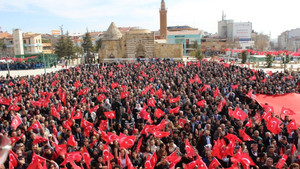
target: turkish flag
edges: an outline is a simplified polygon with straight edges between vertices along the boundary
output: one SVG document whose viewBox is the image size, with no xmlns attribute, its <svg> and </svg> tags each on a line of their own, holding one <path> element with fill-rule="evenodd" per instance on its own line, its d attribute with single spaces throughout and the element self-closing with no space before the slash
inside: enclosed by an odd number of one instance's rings
<svg viewBox="0 0 300 169">
<path fill-rule="evenodd" d="M 273 133 L 274 134 L 279 134 L 281 131 L 280 127 L 281 121 L 282 120 L 280 120 L 275 117 L 271 117 L 267 122 L 267 129 Z"/>
<path fill-rule="evenodd" d="M 201 87 L 198 91 L 202 92 L 201 93 L 205 91 L 208 91 L 206 90 L 211 88 L 210 85 L 203 85 L 203 87 Z"/>
<path fill-rule="evenodd" d="M 23 133 L 21 136 L 15 137 L 10 137 L 11 144 L 12 144 L 20 140 L 24 135 Z"/>
<path fill-rule="evenodd" d="M 237 85 L 234 85 L 231 87 L 233 91 L 234 90 L 237 88 L 238 88 L 239 84 L 235 84 Z"/>
<path fill-rule="evenodd" d="M 267 79 L 265 77 L 262 81 L 262 83 L 266 83 Z"/>
<path fill-rule="evenodd" d="M 157 131 L 153 132 L 153 135 L 158 138 L 168 137 L 170 134 L 170 132 L 166 132 Z"/>
<path fill-rule="evenodd" d="M 138 142 L 136 152 L 138 154 L 141 146 L 142 144 L 143 137 L 141 137 Z"/>
<path fill-rule="evenodd" d="M 90 114 L 92 112 L 97 112 L 98 108 L 99 110 L 99 105 L 97 105 L 95 106 L 90 109 L 89 110 Z"/>
<path fill-rule="evenodd" d="M 223 108 L 227 103 L 224 97 L 222 100 L 222 101 L 219 102 L 217 110 L 220 112 L 221 112 Z"/>
<path fill-rule="evenodd" d="M 194 169 L 198 163 L 197 163 L 196 159 L 195 161 L 193 161 L 185 165 L 184 169 Z"/>
<path fill-rule="evenodd" d="M 17 161 L 18 156 L 19 155 L 17 155 L 11 150 L 9 150 L 9 163 L 13 165 L 13 167 L 17 167 L 18 163 L 18 159 Z"/>
<path fill-rule="evenodd" d="M 162 95 L 163 93 L 161 88 L 160 88 L 156 91 L 155 95 L 157 95 L 160 100 L 162 97 Z"/>
<path fill-rule="evenodd" d="M 285 163 L 288 157 L 287 155 L 283 155 L 281 159 L 280 159 L 276 165 L 276 168 L 281 169 Z"/>
<path fill-rule="evenodd" d="M 252 165 L 250 166 L 256 166 L 256 165 L 251 158 L 247 153 L 243 153 L 240 155 L 236 155 L 235 159 L 236 158 L 238 158 L 240 162 L 243 166 L 243 168 L 251 168 L 248 166 Z"/>
<path fill-rule="evenodd" d="M 52 124 L 52 129 L 55 136 L 57 136 L 58 131 L 57 130 L 54 124 Z"/>
<path fill-rule="evenodd" d="M 179 96 L 175 98 L 170 98 L 169 101 L 171 103 L 175 103 L 180 101 L 180 97 Z"/>
<path fill-rule="evenodd" d="M 51 115 L 59 119 L 60 119 L 60 115 L 57 111 L 54 105 L 52 105 L 51 110 Z"/>
<path fill-rule="evenodd" d="M 56 80 L 51 83 L 51 87 L 57 86 L 55 85 L 60 81 Z"/>
<path fill-rule="evenodd" d="M 81 85 L 80 81 L 78 81 L 74 83 L 74 86 L 77 88 L 81 87 Z"/>
<path fill-rule="evenodd" d="M 72 122 L 70 120 L 70 123 L 67 119 L 67 121 L 64 121 L 62 125 L 62 126 L 70 131 L 72 130 L 70 126 L 72 126 Z"/>
<path fill-rule="evenodd" d="M 287 126 L 287 130 L 289 134 L 290 135 L 291 135 L 293 130 L 297 130 L 297 125 L 295 120 L 293 119 L 292 119 Z"/>
<path fill-rule="evenodd" d="M 48 141 L 49 140 L 45 138 L 37 135 L 35 135 L 35 139 L 33 140 L 33 144 L 38 144 L 39 143 Z"/>
<path fill-rule="evenodd" d="M 80 152 L 88 168 L 90 168 L 91 157 L 89 153 L 86 148 L 87 147 L 83 147 L 82 151 Z"/>
<path fill-rule="evenodd" d="M 102 94 L 98 96 L 97 99 L 100 103 L 102 101 L 107 98 L 106 97 L 104 94 L 103 94 Z"/>
<path fill-rule="evenodd" d="M 150 159 L 150 163 L 153 169 L 155 167 L 157 160 L 157 158 L 156 151 L 155 151 Z"/>
<path fill-rule="evenodd" d="M 58 145 L 56 144 L 53 146 L 55 146 L 55 150 L 58 155 L 65 155 L 67 152 L 67 145 L 65 144 Z"/>
<path fill-rule="evenodd" d="M 148 98 L 148 106 L 152 107 L 156 107 L 156 102 L 154 98 L 150 98 L 149 100 Z"/>
<path fill-rule="evenodd" d="M 206 101 L 205 100 L 201 100 L 197 102 L 197 105 L 203 108 L 205 105 Z"/>
<path fill-rule="evenodd" d="M 172 109 L 169 110 L 169 113 L 173 114 L 177 114 L 180 109 L 180 106 L 179 106 L 177 107 L 176 107 Z"/>
<path fill-rule="evenodd" d="M 45 169 L 45 168 L 42 164 L 43 162 L 45 166 L 46 160 L 46 159 L 40 156 L 36 155 L 35 151 L 34 153 L 33 151 L 32 160 L 28 167 L 26 168 L 29 169 Z"/>
<path fill-rule="evenodd" d="M 15 115 L 12 121 L 11 126 L 15 131 L 19 125 L 22 124 L 22 121 L 18 115 Z"/>
<path fill-rule="evenodd" d="M 242 143 L 242 139 L 241 141 L 236 135 L 232 134 L 228 134 L 224 137 L 233 142 L 237 141 L 241 143 Z"/>
<path fill-rule="evenodd" d="M 78 96 L 87 94 L 87 93 L 89 89 L 87 86 L 86 88 L 85 88 L 82 90 L 78 92 Z"/>
<path fill-rule="evenodd" d="M 3 97 L 1 97 L 0 100 L 0 104 L 6 105 L 10 105 L 11 100 L 7 99 Z"/>
<path fill-rule="evenodd" d="M 187 121 L 186 119 L 179 119 L 179 123 L 178 121 L 179 125 L 180 127 L 181 125 L 182 129 Z"/>
<path fill-rule="evenodd" d="M 148 155 L 146 159 L 146 162 L 144 164 L 144 168 L 147 169 L 151 169 L 155 168 L 151 166 L 150 157 L 150 155 Z"/>
<path fill-rule="evenodd" d="M 125 135 L 121 136 L 120 134 L 119 140 L 120 148 L 130 149 L 134 144 L 135 142 L 136 136 L 127 136 Z"/>
<path fill-rule="evenodd" d="M 14 83 L 13 82 L 9 82 L 8 86 L 9 85 L 10 86 L 14 86 Z"/>
<path fill-rule="evenodd" d="M 83 97 L 80 102 L 80 103 L 84 103 L 84 105 L 87 101 L 85 97 Z"/>
<path fill-rule="evenodd" d="M 21 79 L 20 84 L 23 85 L 25 84 L 25 80 L 23 79 Z"/>
<path fill-rule="evenodd" d="M 292 110 L 288 108 L 282 107 L 281 112 L 281 114 L 288 115 L 295 115 L 296 113 Z"/>
<path fill-rule="evenodd" d="M 250 118 L 249 120 L 246 124 L 245 127 L 247 127 L 251 128 L 252 126 L 252 122 Z"/>
<path fill-rule="evenodd" d="M 77 143 L 74 138 L 72 133 L 71 133 L 68 140 L 67 145 L 74 146 L 78 145 L 77 144 Z"/>
<path fill-rule="evenodd" d="M 103 160 L 104 162 L 112 160 L 114 157 L 110 152 L 108 147 L 105 143 L 103 146 Z"/>
<path fill-rule="evenodd" d="M 140 115 L 140 117 L 148 121 L 152 124 L 152 122 L 153 122 L 149 113 L 149 112 L 146 111 L 144 107 L 146 106 L 144 106 L 142 110 L 139 115 Z"/>
<path fill-rule="evenodd" d="M 80 126 L 83 128 L 90 128 L 90 131 L 93 127 L 93 123 L 90 122 L 84 119 L 82 119 L 81 122 Z"/>
<path fill-rule="evenodd" d="M 190 84 L 193 84 L 195 81 L 192 77 L 189 81 Z"/>
<path fill-rule="evenodd" d="M 98 73 L 98 77 L 101 79 L 103 79 L 103 75 L 99 74 Z"/>
<path fill-rule="evenodd" d="M 81 111 L 77 111 L 78 112 L 74 115 L 76 116 L 71 117 L 76 120 L 83 118 L 83 115 Z"/>
<path fill-rule="evenodd" d="M 30 104 L 33 106 L 41 107 L 42 105 L 43 104 L 39 101 L 30 101 Z"/>
<path fill-rule="evenodd" d="M 239 132 L 240 137 L 242 137 L 243 141 L 253 141 L 253 140 L 250 136 L 245 133 L 245 128 L 244 130 L 240 129 Z"/>
<path fill-rule="evenodd" d="M 42 128 L 38 120 L 34 122 L 27 130 L 28 131 L 34 129 L 42 129 Z"/>
<path fill-rule="evenodd" d="M 104 112 L 105 116 L 109 119 L 115 119 L 116 117 L 115 111 L 110 111 L 108 112 Z"/>
<path fill-rule="evenodd" d="M 225 63 L 224 66 L 226 68 L 230 67 L 230 64 L 229 63 Z"/>
<path fill-rule="evenodd" d="M 214 98 L 220 94 L 220 92 L 218 88 L 216 86 L 215 92 L 214 90 L 213 96 Z"/>
<path fill-rule="evenodd" d="M 238 107 L 237 106 L 234 112 L 233 111 L 232 117 L 236 118 L 236 119 L 244 121 L 248 116 L 247 114 Z"/>
<path fill-rule="evenodd" d="M 63 162 L 60 164 L 61 166 L 66 164 L 69 163 L 76 161 L 77 162 L 81 161 L 82 157 L 79 151 L 74 152 L 66 153 L 66 156 Z"/>
<path fill-rule="evenodd" d="M 187 156 L 187 157 L 191 157 L 195 156 L 195 152 L 194 149 L 190 144 L 187 138 L 185 141 L 185 148 Z"/>
<path fill-rule="evenodd" d="M 17 113 L 20 109 L 20 107 L 14 104 L 15 105 L 10 105 L 8 109 L 10 111 L 17 111 Z"/>
<path fill-rule="evenodd" d="M 99 128 L 98 126 L 99 130 L 103 130 L 103 131 L 107 130 L 108 120 L 108 119 L 104 120 L 101 120 L 100 123 Z"/>
<path fill-rule="evenodd" d="M 251 81 L 252 81 L 256 80 L 256 76 L 254 75 L 248 79 Z"/>
<path fill-rule="evenodd" d="M 207 168 L 210 169 L 217 169 L 215 168 L 221 165 L 217 159 L 218 158 L 214 158 L 210 163 L 209 167 Z"/>
<path fill-rule="evenodd" d="M 198 76 L 197 74 L 194 78 L 195 82 L 198 82 L 196 83 L 201 84 L 202 83 L 199 77 Z"/>
<path fill-rule="evenodd" d="M 121 92 L 121 99 L 127 98 L 129 96 L 129 92 Z"/>
<path fill-rule="evenodd" d="M 89 78 L 89 80 L 91 83 L 95 83 L 94 82 L 92 78 Z"/>
<path fill-rule="evenodd" d="M 116 82 L 114 83 L 112 83 L 111 86 L 112 89 L 116 88 L 120 85 Z"/>
<path fill-rule="evenodd" d="M 155 110 L 157 111 L 154 112 L 154 116 L 159 119 L 160 117 L 164 116 L 165 113 L 160 109 L 159 108 Z"/>
</svg>

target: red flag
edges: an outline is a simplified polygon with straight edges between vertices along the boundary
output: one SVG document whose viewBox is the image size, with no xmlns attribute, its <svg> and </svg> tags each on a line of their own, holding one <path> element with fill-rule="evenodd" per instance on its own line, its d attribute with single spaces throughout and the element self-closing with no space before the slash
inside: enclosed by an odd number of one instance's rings
<svg viewBox="0 0 300 169">
<path fill-rule="evenodd" d="M 195 82 L 198 82 L 196 83 L 201 84 L 202 83 L 199 77 L 198 76 L 197 74 L 194 78 Z"/>
<path fill-rule="evenodd" d="M 45 138 L 37 135 L 35 135 L 35 139 L 33 140 L 33 144 L 38 144 L 39 143 L 48 141 L 49 140 Z"/>
<path fill-rule="evenodd" d="M 150 155 L 148 155 L 146 159 L 146 161 L 144 165 L 144 168 L 147 169 L 152 169 L 152 168 L 150 160 Z M 154 168 L 154 167 L 153 166 L 153 168 Z"/>
<path fill-rule="evenodd" d="M 266 83 L 267 79 L 265 77 L 262 81 L 262 83 Z"/>
<path fill-rule="evenodd" d="M 11 144 L 12 144 L 20 140 L 24 135 L 23 133 L 21 136 L 17 137 L 10 137 Z"/>
<path fill-rule="evenodd" d="M 127 153 L 126 154 L 126 161 L 127 169 L 135 169 Z"/>
<path fill-rule="evenodd" d="M 214 90 L 213 96 L 214 98 L 220 94 L 220 92 L 218 88 L 216 86 L 215 92 Z"/>
<path fill-rule="evenodd" d="M 129 96 L 129 92 L 121 92 L 121 99 L 127 98 Z"/>
<path fill-rule="evenodd" d="M 216 109 L 220 112 L 221 112 L 223 108 L 227 103 L 224 97 L 222 100 L 223 101 L 220 101 L 218 105 L 218 109 Z"/>
<path fill-rule="evenodd" d="M 72 121 L 70 125 L 70 123 L 67 122 L 69 121 L 64 121 L 62 125 L 62 126 L 70 131 L 72 130 L 70 126 L 72 125 Z"/>
<path fill-rule="evenodd" d="M 116 82 L 114 83 L 112 83 L 111 86 L 112 89 L 116 88 L 120 85 Z"/>
<path fill-rule="evenodd" d="M 6 105 L 10 105 L 11 100 L 9 100 L 3 97 L 1 97 L 0 100 L 0 104 Z"/>
<path fill-rule="evenodd" d="M 120 148 L 130 149 L 134 144 L 135 142 L 136 136 L 126 136 L 126 135 L 122 137 L 121 136 L 120 134 L 119 140 Z"/>
<path fill-rule="evenodd" d="M 236 135 L 232 134 L 228 134 L 224 137 L 233 142 L 237 141 L 241 143 L 242 143 L 242 139 L 241 141 Z"/>
<path fill-rule="evenodd" d="M 100 123 L 99 128 L 98 126 L 99 130 L 103 130 L 103 131 L 107 130 L 108 120 L 108 119 L 104 120 L 101 120 Z"/>
<path fill-rule="evenodd" d="M 136 152 L 138 155 L 142 142 L 143 138 L 141 137 L 138 142 Z"/>
<path fill-rule="evenodd" d="M 87 93 L 89 89 L 87 86 L 86 88 L 85 88 L 82 90 L 78 92 L 78 96 L 87 94 Z"/>
<path fill-rule="evenodd" d="M 65 144 L 58 145 L 56 144 L 54 145 L 55 147 L 55 149 L 58 155 L 65 155 L 67 152 L 67 145 Z"/>
<path fill-rule="evenodd" d="M 256 80 L 256 76 L 254 75 L 248 79 L 251 81 Z"/>
<path fill-rule="evenodd" d="M 116 117 L 115 111 L 110 111 L 108 112 L 104 112 L 105 116 L 110 119 L 115 119 Z"/>
<path fill-rule="evenodd" d="M 233 85 L 232 88 L 234 91 L 237 87 L 238 89 L 239 84 L 235 84 L 237 85 Z"/>
<path fill-rule="evenodd" d="M 252 127 L 252 123 L 250 118 L 249 121 L 246 123 L 245 127 L 247 127 L 251 128 Z"/>
<path fill-rule="evenodd" d="M 283 155 L 283 156 L 278 162 L 276 165 L 276 168 L 281 169 L 284 165 L 288 157 L 287 155 Z"/>
<path fill-rule="evenodd" d="M 54 105 L 52 105 L 51 110 L 51 115 L 59 119 L 60 119 L 60 115 L 57 111 Z"/>
<path fill-rule="evenodd" d="M 9 82 L 8 86 L 9 85 L 10 86 L 14 86 L 14 83 L 13 82 Z"/>
<path fill-rule="evenodd" d="M 190 84 L 193 84 L 195 81 L 192 77 L 189 81 Z"/>
<path fill-rule="evenodd" d="M 201 93 L 205 91 L 208 91 L 206 90 L 211 88 L 210 85 L 203 85 L 203 87 L 201 87 L 198 91 L 202 92 Z"/>
<path fill-rule="evenodd" d="M 243 141 L 252 141 L 253 140 L 250 136 L 245 133 L 245 130 L 240 129 L 239 132 L 240 137 L 242 137 Z"/>
<path fill-rule="evenodd" d="M 100 102 L 106 99 L 106 96 L 103 94 L 102 94 L 98 96 L 97 99 L 99 102 Z"/>
<path fill-rule="evenodd" d="M 166 132 L 157 131 L 153 132 L 153 135 L 158 138 L 168 137 L 170 134 L 170 132 Z"/>
<path fill-rule="evenodd" d="M 169 101 L 171 103 L 175 103 L 180 101 L 180 97 L 179 96 L 175 98 L 170 98 Z"/>
<path fill-rule="evenodd" d="M 46 159 L 42 157 L 35 154 L 35 152 L 33 152 L 32 159 L 31 163 L 30 164 L 27 168 L 28 169 L 44 169 L 44 166 L 43 168 L 42 163 L 45 163 Z"/>
<path fill-rule="evenodd" d="M 39 121 L 35 121 L 27 130 L 28 131 L 34 129 L 42 129 L 41 125 L 40 125 Z"/>
<path fill-rule="evenodd" d="M 83 115 L 81 111 L 76 111 L 78 112 L 74 115 L 76 116 L 71 117 L 76 120 L 79 119 L 83 118 Z"/>
<path fill-rule="evenodd" d="M 110 152 L 108 147 L 105 143 L 103 146 L 103 161 L 106 162 L 104 161 L 109 161 L 113 159 L 114 157 Z"/>
<path fill-rule="evenodd" d="M 78 145 L 77 144 L 77 143 L 74 138 L 72 133 L 71 133 L 68 140 L 67 145 L 74 146 Z"/>
<path fill-rule="evenodd" d="M 22 124 L 22 121 L 18 115 L 15 115 L 12 121 L 11 126 L 15 131 L 19 125 Z"/>
<path fill-rule="evenodd" d="M 281 112 L 281 114 L 288 115 L 295 115 L 296 113 L 292 110 L 288 108 L 282 107 Z"/>
<path fill-rule="evenodd" d="M 225 63 L 224 66 L 226 68 L 230 67 L 230 64 L 229 63 Z"/>
<path fill-rule="evenodd" d="M 237 119 L 240 120 L 244 121 L 248 116 L 245 112 L 238 107 L 237 106 L 235 110 L 232 115 L 232 116 Z"/>
<path fill-rule="evenodd" d="M 21 79 L 20 84 L 23 85 L 25 84 L 25 80 L 23 79 Z"/>
<path fill-rule="evenodd" d="M 54 77 L 56 79 L 60 76 L 56 73 Z"/>
<path fill-rule="evenodd" d="M 77 88 L 81 87 L 81 85 L 80 81 L 78 81 L 74 83 L 74 86 Z"/>
<path fill-rule="evenodd" d="M 273 133 L 274 134 L 278 134 L 282 131 L 281 130 L 279 125 L 281 124 L 281 120 L 280 120 L 275 117 L 271 117 L 267 122 L 267 129 Z"/>
<path fill-rule="evenodd" d="M 190 144 L 187 138 L 185 141 L 185 148 L 187 156 L 187 157 L 191 157 L 195 156 L 195 152 L 193 148 Z"/>
<path fill-rule="evenodd" d="M 152 120 L 150 115 L 149 112 L 148 112 L 143 108 L 144 109 L 140 112 L 139 116 L 140 114 L 140 117 L 148 121 L 152 124 Z"/>
<path fill-rule="evenodd" d="M 151 82 L 155 81 L 154 80 L 154 77 L 153 77 L 148 80 Z"/>
<path fill-rule="evenodd" d="M 20 107 L 14 104 L 15 105 L 10 105 L 8 109 L 10 111 L 17 111 L 17 113 L 20 109 Z"/>
<path fill-rule="evenodd" d="M 18 163 L 18 159 L 17 161 L 18 156 L 19 155 L 17 155 L 11 150 L 9 150 L 9 163 L 13 165 L 13 167 L 17 167 Z"/>
<path fill-rule="evenodd" d="M 274 112 L 274 108 L 271 106 L 266 105 L 262 105 L 262 106 L 267 114 L 269 112 Z"/>
<path fill-rule="evenodd" d="M 180 109 L 180 106 L 179 106 L 177 107 L 176 107 L 172 109 L 169 110 L 169 113 L 173 114 L 177 114 Z"/>
<path fill-rule="evenodd" d="M 247 153 L 243 153 L 240 155 L 238 155 L 234 158 L 238 158 L 240 162 L 243 166 L 243 168 L 251 168 L 248 166 L 252 165 L 250 166 L 256 166 L 256 165 L 251 158 Z"/>
<path fill-rule="evenodd" d="M 292 132 L 293 130 L 297 130 L 297 128 L 296 121 L 293 119 L 292 119 L 287 126 L 287 130 L 290 136 L 291 134 L 292 136 Z"/>
<path fill-rule="evenodd" d="M 56 80 L 51 83 L 51 87 L 57 86 L 55 85 L 60 81 Z"/>
<path fill-rule="evenodd" d="M 179 123 L 178 121 L 179 125 L 180 126 L 183 128 L 185 124 L 187 121 L 188 120 L 183 119 L 179 119 Z"/>
<path fill-rule="evenodd" d="M 150 160 L 151 167 L 154 168 L 156 164 L 157 160 L 157 158 L 156 151 L 155 151 L 152 156 Z"/>
<path fill-rule="evenodd" d="M 73 161 L 79 162 L 82 158 L 81 154 L 79 154 L 81 153 L 77 151 L 75 152 L 66 153 L 66 156 L 63 162 L 60 164 L 61 166 L 66 164 L 68 163 L 75 162 Z"/>
<path fill-rule="evenodd" d="M 156 109 L 155 113 L 154 111 L 154 116 L 159 119 L 161 117 L 165 114 L 162 110 L 158 108 L 159 109 Z"/>
<path fill-rule="evenodd" d="M 57 136 L 58 131 L 57 130 L 54 124 L 52 124 L 52 129 L 55 136 Z"/>
<path fill-rule="evenodd" d="M 83 97 L 80 102 L 80 103 L 84 103 L 84 105 L 87 101 L 85 97 Z"/>
<path fill-rule="evenodd" d="M 155 95 L 157 95 L 160 100 L 162 97 L 162 89 L 160 88 L 156 91 Z"/>
<path fill-rule="evenodd" d="M 201 100 L 197 102 L 197 105 L 203 108 L 205 105 L 206 101 L 205 100 Z"/>
<path fill-rule="evenodd" d="M 91 159 L 90 155 L 87 150 L 86 147 L 83 147 L 82 152 L 81 150 L 81 154 L 88 168 L 90 168 L 90 165 Z"/>
<path fill-rule="evenodd" d="M 98 108 L 99 110 L 99 105 L 97 105 L 95 106 L 90 109 L 89 110 L 90 114 L 92 112 L 97 112 Z"/>
<path fill-rule="evenodd" d="M 156 107 L 156 102 L 154 98 L 150 98 L 149 100 L 148 98 L 148 106 L 152 107 Z"/>
<path fill-rule="evenodd" d="M 217 159 L 215 157 L 211 162 L 208 168 L 209 169 L 217 169 L 215 168 L 221 165 Z"/>
</svg>

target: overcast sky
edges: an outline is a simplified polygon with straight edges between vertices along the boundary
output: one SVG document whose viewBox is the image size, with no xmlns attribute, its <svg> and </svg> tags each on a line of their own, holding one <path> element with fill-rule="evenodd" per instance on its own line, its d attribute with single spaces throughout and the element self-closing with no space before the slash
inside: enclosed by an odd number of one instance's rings
<svg viewBox="0 0 300 169">
<path fill-rule="evenodd" d="M 12 28 L 19 28 L 26 32 L 50 33 L 52 30 L 59 29 L 59 25 L 63 25 L 65 31 L 67 30 L 71 33 L 85 33 L 87 28 L 91 31 L 105 31 L 113 20 L 118 27 L 123 27 L 136 26 L 153 30 L 159 30 L 159 16 L 160 0 L 0 0 L 0 25 L 3 31 L 12 32 Z M 299 10 L 300 4 L 300 0 L 288 0 L 284 1 L 274 0 L 165 0 L 168 11 L 168 26 L 183 25 L 188 25 L 212 33 L 217 33 L 217 23 L 221 18 L 223 10 L 227 16 L 227 19 L 232 19 L 237 22 L 241 21 L 244 22 L 250 21 L 254 30 L 260 33 L 271 34 L 272 38 L 277 38 L 278 35 L 284 31 L 296 28 L 300 28 L 300 14 Z"/>
</svg>

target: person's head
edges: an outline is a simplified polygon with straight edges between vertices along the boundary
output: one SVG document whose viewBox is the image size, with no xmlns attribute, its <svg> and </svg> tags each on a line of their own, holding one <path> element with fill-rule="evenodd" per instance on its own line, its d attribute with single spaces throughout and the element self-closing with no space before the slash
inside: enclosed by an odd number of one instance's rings
<svg viewBox="0 0 300 169">
<path fill-rule="evenodd" d="M 266 161 L 266 165 L 269 167 L 271 167 L 273 164 L 273 159 L 269 157 L 268 157 Z"/>
<path fill-rule="evenodd" d="M 52 153 L 51 150 L 50 146 L 46 145 L 44 148 L 45 153 L 49 155 L 50 154 Z"/>
<path fill-rule="evenodd" d="M 300 169 L 300 168 L 299 164 L 295 163 L 292 163 L 289 167 L 289 169 Z"/>
<path fill-rule="evenodd" d="M 272 145 L 270 145 L 268 149 L 268 153 L 271 154 L 273 154 L 275 150 L 274 146 Z"/>
<path fill-rule="evenodd" d="M 20 165 L 24 165 L 25 163 L 25 157 L 23 156 L 18 156 L 18 162 Z"/>
</svg>

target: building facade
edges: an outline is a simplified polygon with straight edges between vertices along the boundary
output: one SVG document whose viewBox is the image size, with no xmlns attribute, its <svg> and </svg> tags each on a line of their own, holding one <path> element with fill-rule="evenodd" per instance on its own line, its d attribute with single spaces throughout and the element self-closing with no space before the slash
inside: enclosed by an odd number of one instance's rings
<svg viewBox="0 0 300 169">
<path fill-rule="evenodd" d="M 278 36 L 278 48 L 281 50 L 298 51 L 300 48 L 300 28 L 295 28 L 297 29 L 294 29 L 280 33 L 282 34 Z"/>
<path fill-rule="evenodd" d="M 160 16 L 160 39 L 167 39 L 167 9 L 166 11 L 165 1 L 163 0 L 161 1 Z"/>
<path fill-rule="evenodd" d="M 167 38 L 168 44 L 181 44 L 183 48 L 183 54 L 184 56 L 188 56 L 191 51 L 195 50 L 193 47 L 194 41 L 197 41 L 198 45 L 201 45 L 202 31 L 198 30 L 187 30 L 183 31 L 172 31 L 168 32 L 168 40 Z"/>
</svg>

